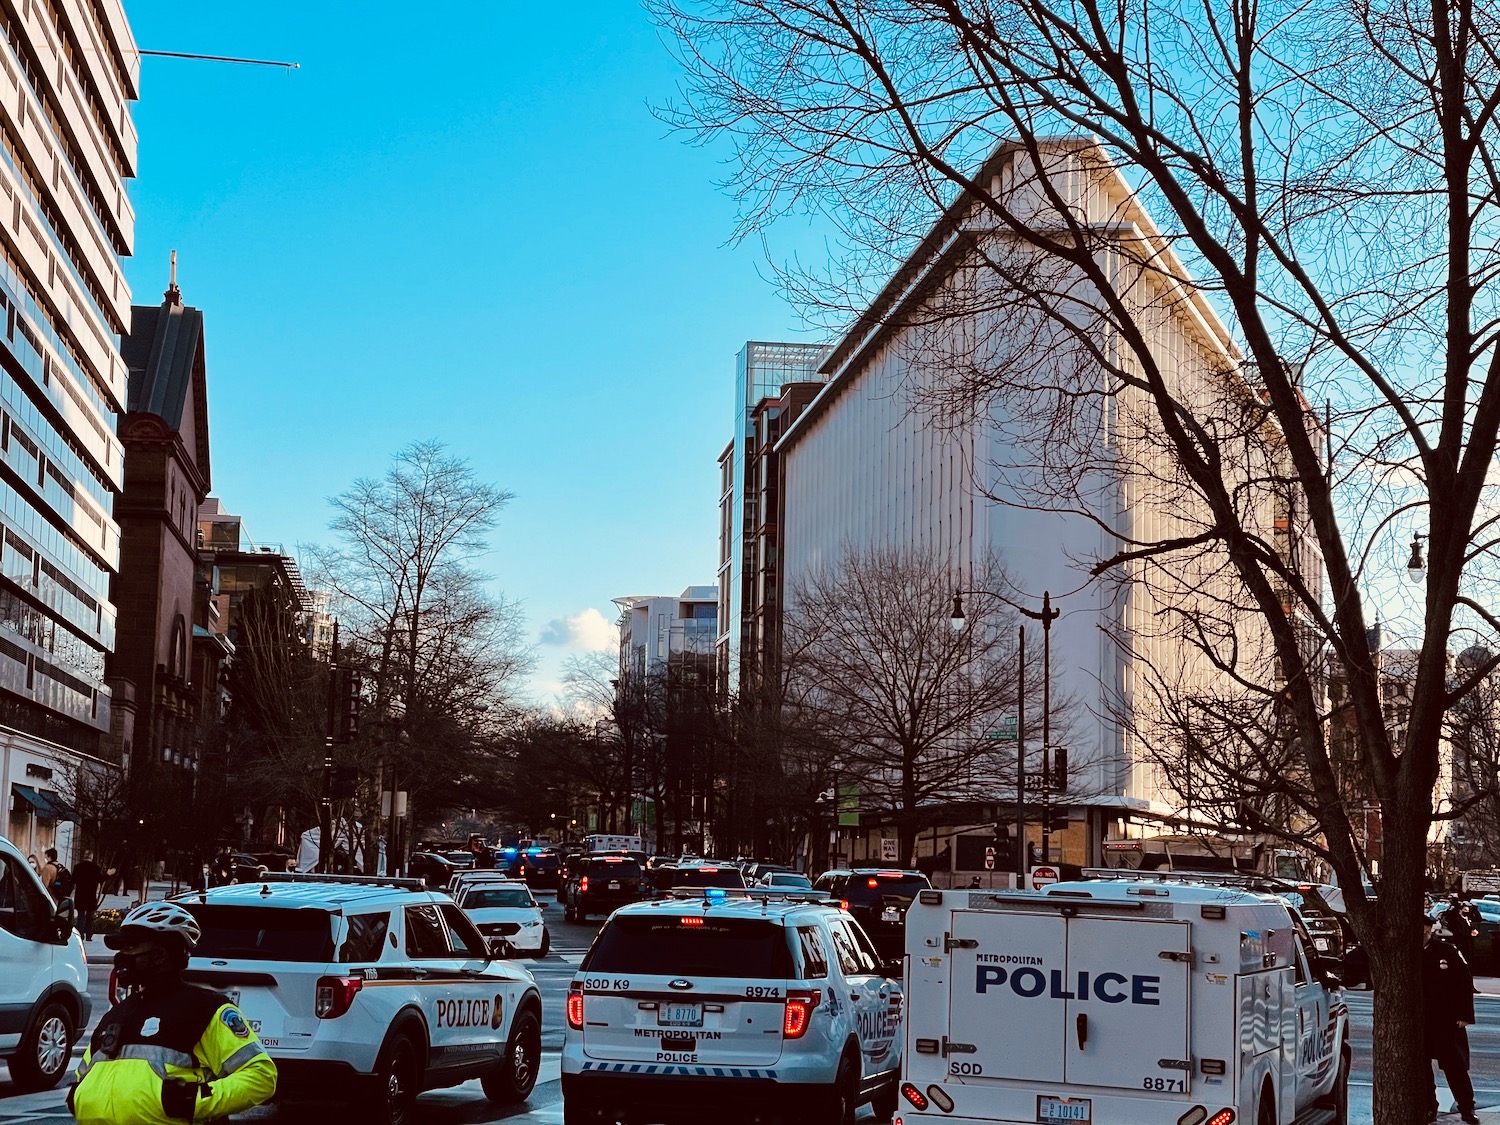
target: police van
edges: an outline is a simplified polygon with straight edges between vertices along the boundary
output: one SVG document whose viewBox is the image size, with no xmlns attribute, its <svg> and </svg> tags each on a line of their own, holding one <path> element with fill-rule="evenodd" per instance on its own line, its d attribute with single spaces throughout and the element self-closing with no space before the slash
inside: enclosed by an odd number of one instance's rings
<svg viewBox="0 0 1500 1125">
<path fill-rule="evenodd" d="M 278 1067 L 278 1097 L 288 1100 L 337 1100 L 358 1105 L 361 1120 L 381 1125 L 404 1125 L 419 1092 L 481 1078 L 484 1095 L 497 1104 L 517 1104 L 531 1095 L 540 1065 L 541 1003 L 531 972 L 502 958 L 503 941 L 489 946 L 467 916 L 444 893 L 427 890 L 421 879 L 271 873 L 257 883 L 225 886 L 174 898 L 194 916 L 203 931 L 185 978 L 220 991 L 239 1007 Z"/>
<path fill-rule="evenodd" d="M 865 1101 L 883 1121 L 894 1114 L 900 1061 L 903 995 L 898 964 L 882 964 L 870 939 L 847 912 L 813 892 L 711 888 L 676 890 L 670 898 L 624 906 L 612 914 L 587 953 L 568 991 L 561 1074 L 565 1125 L 632 1120 L 702 1122 L 710 1105 L 729 1106 L 737 1118 L 791 1124 L 814 1120 L 846 1125 Z"/>
<path fill-rule="evenodd" d="M 1107 872 L 1034 891 L 921 891 L 907 916 L 907 1015 L 900 1116 L 903 1125 L 940 1121 L 956 1125 L 1005 1122 L 1213 1125 L 1313 1125 L 1346 1122 L 1350 1059 L 1349 1020 L 1332 962 L 1320 957 L 1286 901 L 1204 875 Z"/>
</svg>

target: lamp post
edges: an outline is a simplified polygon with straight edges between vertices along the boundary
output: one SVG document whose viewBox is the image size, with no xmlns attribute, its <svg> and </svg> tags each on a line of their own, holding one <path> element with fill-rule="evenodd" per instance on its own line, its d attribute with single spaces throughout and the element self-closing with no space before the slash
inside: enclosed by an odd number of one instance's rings
<svg viewBox="0 0 1500 1125">
<path fill-rule="evenodd" d="M 1043 680 L 1042 753 L 1040 784 L 1042 819 L 1041 826 L 1042 862 L 1050 861 L 1050 794 L 1052 785 L 1050 755 L 1050 625 L 1061 613 L 1051 605 L 1050 591 L 1044 591 L 1042 610 L 1038 611 L 1021 606 L 993 591 L 954 591 L 950 625 L 957 632 L 967 627 L 962 598 L 965 593 L 995 597 L 1011 606 L 1027 618 L 1041 622 L 1043 633 Z M 1025 665 L 1026 661 L 1025 628 L 1024 623 L 1018 627 L 1019 639 L 1017 737 L 1017 808 L 1016 871 L 1024 888 L 1028 847 L 1025 828 Z"/>
</svg>

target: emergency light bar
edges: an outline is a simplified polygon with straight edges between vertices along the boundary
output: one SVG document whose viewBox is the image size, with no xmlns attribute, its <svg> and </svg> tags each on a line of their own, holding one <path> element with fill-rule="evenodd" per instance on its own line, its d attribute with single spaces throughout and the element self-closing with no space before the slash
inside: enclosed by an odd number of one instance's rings
<svg viewBox="0 0 1500 1125">
<path fill-rule="evenodd" d="M 350 875 L 329 873 L 278 872 L 266 871 L 259 874 L 251 883 L 311 883 L 315 884 L 385 886 L 417 890 L 429 889 L 424 878 Z"/>
</svg>

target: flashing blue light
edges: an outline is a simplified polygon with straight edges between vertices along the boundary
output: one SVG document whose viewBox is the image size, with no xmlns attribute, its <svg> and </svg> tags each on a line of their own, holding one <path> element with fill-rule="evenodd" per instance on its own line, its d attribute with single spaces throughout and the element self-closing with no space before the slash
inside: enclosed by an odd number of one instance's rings
<svg viewBox="0 0 1500 1125">
<path fill-rule="evenodd" d="M 724 888 L 711 887 L 706 889 L 706 897 L 711 899 L 722 898 L 726 898 L 726 892 Z"/>
</svg>

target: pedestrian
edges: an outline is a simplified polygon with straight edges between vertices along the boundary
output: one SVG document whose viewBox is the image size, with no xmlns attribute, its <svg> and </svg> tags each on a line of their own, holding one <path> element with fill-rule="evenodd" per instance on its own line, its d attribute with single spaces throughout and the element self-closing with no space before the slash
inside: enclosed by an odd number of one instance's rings
<svg viewBox="0 0 1500 1125">
<path fill-rule="evenodd" d="M 114 982 L 129 989 L 129 996 L 108 1011 L 94 1031 L 67 1097 L 67 1107 L 81 1125 L 155 1125 L 220 1119 L 268 1101 L 275 1092 L 277 1071 L 250 1025 L 222 993 L 183 982 L 182 974 L 202 932 L 191 914 L 173 902 L 151 902 L 131 910 L 118 932 L 104 936 L 105 945 L 115 950 Z"/>
<path fill-rule="evenodd" d="M 1459 897 L 1455 895 L 1450 897 L 1448 904 L 1439 915 L 1439 919 L 1449 936 L 1451 942 L 1463 956 L 1466 963 L 1472 966 L 1474 960 L 1475 942 L 1478 932 Z"/>
<path fill-rule="evenodd" d="M 41 872 L 41 868 L 37 857 L 34 853 L 27 856 L 27 860 L 32 870 L 40 876 Z"/>
<path fill-rule="evenodd" d="M 82 859 L 73 872 L 74 890 L 73 897 L 77 915 L 77 927 L 84 941 L 92 941 L 95 914 L 99 906 L 99 893 L 104 873 L 94 860 L 92 851 L 85 849 Z"/>
<path fill-rule="evenodd" d="M 73 873 L 58 859 L 58 853 L 55 847 L 45 849 L 46 862 L 40 872 L 44 885 L 54 900 L 59 902 L 70 897 L 74 886 Z"/>
<path fill-rule="evenodd" d="M 1463 1121 L 1469 1125 L 1478 1125 L 1474 1091 L 1469 1074 L 1469 1046 L 1466 1029 L 1475 1019 L 1471 971 L 1456 946 L 1435 934 L 1436 919 L 1423 915 L 1424 936 L 1421 970 L 1423 994 L 1424 1040 L 1428 1059 L 1438 1063 L 1455 1098 Z M 1429 1064 L 1428 1121 L 1435 1121 L 1438 1113 L 1435 1081 Z"/>
</svg>

